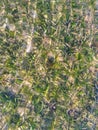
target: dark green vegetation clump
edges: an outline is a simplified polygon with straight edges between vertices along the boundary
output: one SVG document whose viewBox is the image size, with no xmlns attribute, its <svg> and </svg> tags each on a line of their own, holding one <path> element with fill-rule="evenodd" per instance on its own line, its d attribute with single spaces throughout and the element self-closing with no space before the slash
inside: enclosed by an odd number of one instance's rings
<svg viewBox="0 0 98 130">
<path fill-rule="evenodd" d="M 93 0 L 72 0 L 71 1 L 67 0 L 24 0 L 4 0 L 0 1 L 0 5 L 1 9 L 0 14 L 0 25 L 1 23 L 0 32 L 0 116 L 1 114 L 0 120 L 1 124 L 0 129 L 17 130 L 84 130 L 82 129 L 90 130 L 95 127 L 95 119 L 93 111 L 94 97 L 93 85 L 92 81 L 93 77 L 92 69 L 94 66 L 93 60 L 94 54 L 91 46 L 93 39 L 93 33 L 94 29 L 92 25 L 93 24 L 94 2 Z"/>
</svg>

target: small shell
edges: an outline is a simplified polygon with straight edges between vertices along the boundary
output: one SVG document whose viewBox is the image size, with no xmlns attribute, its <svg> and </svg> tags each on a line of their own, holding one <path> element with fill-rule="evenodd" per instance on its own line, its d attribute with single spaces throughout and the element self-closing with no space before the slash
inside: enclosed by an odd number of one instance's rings
<svg viewBox="0 0 98 130">
<path fill-rule="evenodd" d="M 48 54 L 48 63 L 52 64 L 53 63 L 55 62 L 55 57 L 53 53 L 51 52 L 49 53 Z"/>
</svg>

